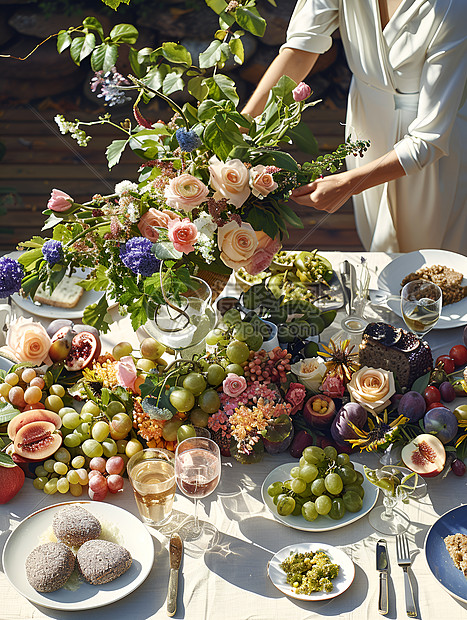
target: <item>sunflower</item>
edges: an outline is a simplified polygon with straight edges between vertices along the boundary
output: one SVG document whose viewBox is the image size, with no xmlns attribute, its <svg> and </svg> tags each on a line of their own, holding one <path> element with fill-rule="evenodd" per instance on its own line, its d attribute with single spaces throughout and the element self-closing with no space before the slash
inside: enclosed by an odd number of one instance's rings
<svg viewBox="0 0 467 620">
<path fill-rule="evenodd" d="M 328 346 L 321 344 L 325 351 L 323 352 L 319 351 L 318 354 L 326 358 L 324 361 L 327 370 L 324 376 L 334 376 L 339 378 L 346 385 L 350 380 L 353 373 L 357 371 L 360 367 L 358 360 L 358 352 L 353 352 L 356 345 L 350 345 L 350 340 L 346 339 L 336 344 L 331 338 Z"/>
</svg>

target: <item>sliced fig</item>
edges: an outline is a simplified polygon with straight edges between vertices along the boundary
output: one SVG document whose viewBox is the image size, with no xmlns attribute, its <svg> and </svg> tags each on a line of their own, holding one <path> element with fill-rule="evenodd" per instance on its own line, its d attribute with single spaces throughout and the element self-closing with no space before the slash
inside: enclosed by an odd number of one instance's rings
<svg viewBox="0 0 467 620">
<path fill-rule="evenodd" d="M 62 436 L 57 432 L 54 423 L 43 421 L 38 421 L 27 424 L 19 429 L 15 436 L 14 445 L 14 452 L 20 456 L 34 460 L 44 460 L 53 454 L 60 446 L 62 442 Z"/>
<path fill-rule="evenodd" d="M 79 371 L 91 364 L 92 361 L 99 356 L 101 349 L 100 339 L 95 337 L 92 333 L 84 331 L 77 334 L 73 337 L 71 349 L 65 361 L 65 368 L 69 371 Z"/>
<path fill-rule="evenodd" d="M 16 435 L 21 428 L 27 424 L 39 421 L 49 422 L 55 425 L 55 429 L 59 429 L 62 424 L 61 418 L 57 413 L 44 409 L 37 408 L 32 410 L 24 411 L 11 419 L 8 425 L 7 430 L 8 435 L 11 440 L 15 439 Z"/>
</svg>

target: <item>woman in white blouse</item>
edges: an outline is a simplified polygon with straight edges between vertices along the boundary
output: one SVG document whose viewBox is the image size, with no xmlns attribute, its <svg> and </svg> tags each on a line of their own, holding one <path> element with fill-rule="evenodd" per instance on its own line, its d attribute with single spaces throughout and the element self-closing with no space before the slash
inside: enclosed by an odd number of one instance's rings
<svg viewBox="0 0 467 620">
<path fill-rule="evenodd" d="M 349 156 L 347 170 L 318 180 L 294 191 L 293 199 L 300 204 L 331 212 L 338 210 L 349 197 L 353 196 L 357 229 L 365 249 L 375 251 L 408 252 L 424 248 L 440 248 L 463 253 L 467 253 L 467 105 L 465 101 L 465 88 L 467 72 L 467 0 L 298 0 L 287 33 L 287 41 L 269 68 L 243 111 L 254 116 L 261 112 L 270 89 L 284 73 L 299 83 L 310 72 L 318 57 L 332 45 L 331 34 L 338 28 L 353 77 L 349 93 L 346 133 L 354 138 L 371 140 L 370 148 L 362 159 Z"/>
</svg>

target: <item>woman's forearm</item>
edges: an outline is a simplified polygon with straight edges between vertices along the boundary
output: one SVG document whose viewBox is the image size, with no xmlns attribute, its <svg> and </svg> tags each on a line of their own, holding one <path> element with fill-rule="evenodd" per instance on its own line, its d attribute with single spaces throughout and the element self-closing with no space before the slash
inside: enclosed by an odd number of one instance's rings
<svg viewBox="0 0 467 620">
<path fill-rule="evenodd" d="M 258 85 L 250 99 L 242 111 L 243 114 L 248 114 L 254 117 L 260 114 L 263 110 L 271 88 L 276 85 L 279 79 L 284 75 L 286 75 L 298 83 L 306 77 L 313 67 L 320 54 L 289 48 L 284 48 L 280 54 L 276 57 L 267 70 Z"/>
</svg>

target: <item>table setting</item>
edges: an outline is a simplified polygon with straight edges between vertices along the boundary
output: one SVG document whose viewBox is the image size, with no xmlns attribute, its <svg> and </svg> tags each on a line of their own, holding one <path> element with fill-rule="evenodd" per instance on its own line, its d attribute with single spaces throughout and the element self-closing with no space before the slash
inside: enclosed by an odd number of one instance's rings
<svg viewBox="0 0 467 620">
<path fill-rule="evenodd" d="M 60 131 L 85 148 L 94 125 L 110 125 L 118 136 L 104 150 L 109 169 L 118 164 L 127 147 L 143 160 L 133 180 L 122 179 L 107 196 L 96 193 L 80 203 L 64 190 L 52 188 L 41 232 L 0 258 L 0 587 L 1 620 L 36 618 L 136 618 L 210 618 L 247 619 L 337 617 L 345 619 L 465 617 L 467 608 L 467 521 L 465 507 L 467 442 L 467 258 L 434 248 L 403 254 L 284 249 L 289 227 L 305 227 L 289 203 L 293 191 L 341 168 L 346 158 L 363 157 L 371 142 L 348 139 L 333 152 L 322 156 L 300 116 L 319 101 L 310 101 L 311 87 L 283 75 L 267 96 L 263 112 L 254 118 L 237 110 L 240 99 L 233 79 L 221 71 L 229 60 L 243 64 L 243 35 L 263 36 L 267 25 L 252 1 L 248 3 L 206 2 L 216 12 L 220 30 L 197 61 L 182 43 L 167 42 L 137 51 L 138 29 L 130 24 L 115 24 L 107 36 L 96 16 L 57 34 L 57 48 L 77 64 L 91 60 L 92 84 L 108 105 L 131 102 L 131 117 L 117 124 L 109 112 L 92 121 L 54 119 Z M 131 74 L 125 77 L 115 69 L 121 48 L 128 46 Z M 302 163 L 289 153 L 292 145 L 310 160 Z M 159 103 L 168 116 L 152 118 Z M 173 94 L 186 89 L 186 100 Z"/>
<path fill-rule="evenodd" d="M 210 494 L 198 500 L 200 521 L 210 527 L 211 533 L 206 548 L 197 548 L 184 541 L 177 573 L 178 592 L 175 611 L 167 609 L 168 586 L 172 572 L 170 554 L 171 536 L 178 531 L 183 535 L 183 521 L 194 514 L 192 500 L 177 490 L 171 516 L 165 525 L 148 524 L 140 515 L 129 483 L 117 494 L 108 494 L 104 502 L 88 501 L 93 511 L 116 509 L 112 516 L 131 549 L 136 563 L 141 563 L 136 578 L 128 575 L 130 583 L 112 589 L 108 599 L 100 597 L 64 603 L 45 599 L 48 595 L 32 594 L 16 575 L 18 553 L 23 554 L 36 545 L 21 533 L 29 530 L 29 520 L 37 533 L 42 526 L 33 522 L 63 501 L 74 501 L 70 494 L 49 496 L 35 489 L 27 477 L 21 492 L 1 508 L 4 552 L 1 584 L 5 618 L 56 617 L 78 617 L 92 607 L 97 617 L 128 613 L 140 618 L 162 617 L 173 611 L 175 617 L 208 617 L 215 613 L 222 616 L 266 618 L 277 612 L 304 618 L 327 614 L 350 618 L 377 617 L 379 596 L 377 561 L 377 543 L 384 537 L 388 552 L 386 577 L 388 584 L 387 604 L 389 617 L 405 617 L 408 613 L 404 586 L 405 572 L 398 565 L 398 544 L 393 534 L 382 534 L 373 528 L 369 517 L 382 503 L 382 491 L 365 479 L 364 507 L 356 514 L 347 512 L 341 522 L 320 516 L 316 521 L 307 521 L 302 517 L 280 516 L 266 491 L 270 483 L 287 477 L 288 472 L 298 462 L 287 452 L 266 454 L 262 460 L 245 466 L 231 457 L 223 457 L 217 486 Z M 463 617 L 466 607 L 462 572 L 454 567 L 443 545 L 443 537 L 465 530 L 462 496 L 466 481 L 446 469 L 436 477 L 424 479 L 427 494 L 401 505 L 408 523 L 406 535 L 416 617 L 433 618 L 447 608 L 453 618 Z M 283 578 L 278 580 L 278 565 L 288 554 L 288 547 L 294 553 L 328 549 L 332 559 L 342 566 L 342 583 L 337 581 L 334 593 L 319 592 L 311 596 L 294 594 Z M 324 253 L 334 267 L 347 260 L 358 269 L 363 255 L 368 265 L 371 289 L 380 290 L 378 276 L 395 257 L 385 254 L 358 254 Z M 132 331 L 128 317 L 121 318 L 115 311 L 110 334 L 103 335 L 103 347 L 110 350 L 125 337 L 136 349 L 145 330 Z M 427 334 L 434 358 L 462 341 L 462 326 L 447 330 L 443 327 Z M 365 322 L 383 320 L 392 325 L 403 325 L 402 319 L 387 306 L 372 304 L 369 298 L 365 311 Z M 381 453 L 353 451 L 350 456 L 356 470 L 380 467 Z M 341 331 L 341 321 L 347 318 L 347 308 L 343 305 L 332 324 L 318 335 L 323 344 Z M 239 284 L 232 275 L 220 299 L 241 298 Z M 9 321 L 27 313 L 11 300 Z M 126 525 L 120 511 L 139 522 L 138 526 Z M 449 406 L 453 409 L 465 401 L 457 397 Z"/>
</svg>

